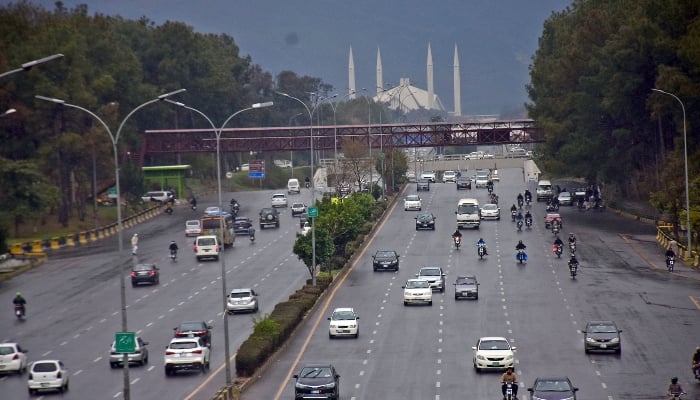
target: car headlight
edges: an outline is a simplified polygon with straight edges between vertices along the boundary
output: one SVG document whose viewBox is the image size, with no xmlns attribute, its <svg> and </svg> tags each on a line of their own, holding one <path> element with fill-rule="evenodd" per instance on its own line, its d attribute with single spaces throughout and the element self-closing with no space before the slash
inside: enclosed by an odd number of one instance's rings
<svg viewBox="0 0 700 400">
<path fill-rule="evenodd" d="M 303 389 L 308 387 L 307 386 L 303 384 L 299 383 L 295 383 L 295 388 Z"/>
<path fill-rule="evenodd" d="M 614 343 L 619 343 L 620 339 L 619 341 L 619 338 L 615 337 L 617 338 L 610 339 L 612 340 L 609 342 Z"/>
<path fill-rule="evenodd" d="M 479 360 L 484 361 L 487 359 L 482 355 L 477 355 L 477 357 L 475 357 Z"/>
<path fill-rule="evenodd" d="M 588 337 L 586 338 L 586 342 L 593 343 L 595 342 L 595 339 Z"/>
<path fill-rule="evenodd" d="M 332 382 L 323 386 L 324 388 L 331 389 L 335 387 L 335 382 Z"/>
<path fill-rule="evenodd" d="M 505 360 L 511 360 L 513 359 L 513 355 L 507 355 L 505 358 Z"/>
<path fill-rule="evenodd" d="M 358 325 L 354 324 L 349 324 L 348 327 L 350 328 L 354 328 Z"/>
</svg>

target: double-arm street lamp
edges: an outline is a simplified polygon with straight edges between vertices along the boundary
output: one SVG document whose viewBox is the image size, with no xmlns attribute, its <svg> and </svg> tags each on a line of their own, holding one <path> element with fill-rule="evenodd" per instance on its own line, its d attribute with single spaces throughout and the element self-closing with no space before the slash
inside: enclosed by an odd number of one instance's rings
<svg viewBox="0 0 700 400">
<path fill-rule="evenodd" d="M 121 204 L 121 196 L 119 178 L 118 143 L 121 131 L 128 119 L 137 111 L 146 106 L 159 101 L 164 100 L 171 96 L 185 91 L 187 89 L 180 89 L 175 91 L 163 94 L 140 105 L 127 114 L 119 126 L 116 134 L 113 134 L 109 127 L 101 118 L 91 111 L 83 107 L 65 102 L 64 100 L 37 95 L 35 97 L 39 99 L 84 111 L 93 117 L 104 127 L 108 134 L 111 141 L 114 154 L 114 167 L 116 194 L 118 235 L 118 254 L 120 258 L 123 251 L 123 230 Z M 127 319 L 124 268 L 121 264 L 119 267 L 121 308 L 121 328 L 122 332 L 128 332 Z M 124 372 L 123 387 L 124 400 L 130 400 L 130 387 L 128 354 L 124 352 L 123 357 Z"/>
<path fill-rule="evenodd" d="M 313 130 L 313 114 L 311 110 L 303 101 L 298 98 L 282 92 L 277 91 L 276 93 L 280 95 L 296 101 L 302 104 L 306 110 L 309 116 L 310 132 L 310 150 L 311 154 L 310 159 L 310 168 L 312 199 L 312 206 L 316 205 L 314 177 L 314 163 Z M 312 285 L 316 286 L 316 263 L 315 218 L 311 217 L 312 252 Z"/>
<path fill-rule="evenodd" d="M 231 119 L 246 111 L 273 106 L 273 102 L 257 103 L 253 104 L 249 107 L 237 111 L 228 117 L 221 126 L 221 128 L 217 128 L 208 116 L 201 111 L 193 107 L 168 99 L 164 101 L 194 112 L 200 115 L 211 125 L 216 137 L 216 153 L 218 204 L 220 212 L 220 222 L 221 256 L 219 257 L 221 269 L 222 291 L 224 334 L 225 367 L 226 373 L 226 384 L 228 388 L 232 385 L 231 372 L 229 340 L 227 301 L 227 292 L 226 275 L 225 258 L 224 254 L 225 246 L 223 242 L 223 208 L 222 195 L 221 172 L 220 149 L 220 140 L 223 130 Z"/>
<path fill-rule="evenodd" d="M 2 73 L 0 73 L 0 78 L 16 73 L 29 70 L 33 67 L 40 64 L 60 58 L 64 57 L 64 55 L 59 53 L 53 55 L 35 60 L 22 64 L 20 68 L 19 68 Z"/>
<path fill-rule="evenodd" d="M 653 88 L 650 90 L 673 97 L 681 105 L 683 116 L 683 128 L 684 150 L 684 167 L 685 189 L 686 215 L 687 245 L 687 257 L 692 257 L 691 239 L 692 233 L 690 222 L 690 209 L 689 190 L 688 167 L 687 135 L 686 126 L 686 111 L 683 103 L 676 95 L 659 89 Z"/>
</svg>

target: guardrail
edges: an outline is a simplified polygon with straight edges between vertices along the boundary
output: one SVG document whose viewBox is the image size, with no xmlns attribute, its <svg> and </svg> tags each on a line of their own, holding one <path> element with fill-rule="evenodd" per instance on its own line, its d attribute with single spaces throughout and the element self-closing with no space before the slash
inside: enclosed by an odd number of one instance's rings
<svg viewBox="0 0 700 400">
<path fill-rule="evenodd" d="M 668 232 L 664 231 L 674 228 L 671 226 L 665 225 L 657 226 L 657 233 L 656 237 L 657 241 L 664 249 L 668 249 L 674 246 L 674 251 L 678 257 L 689 261 L 690 265 L 697 268 L 700 264 L 700 255 L 696 252 L 688 252 L 687 246 L 680 243 Z"/>
</svg>

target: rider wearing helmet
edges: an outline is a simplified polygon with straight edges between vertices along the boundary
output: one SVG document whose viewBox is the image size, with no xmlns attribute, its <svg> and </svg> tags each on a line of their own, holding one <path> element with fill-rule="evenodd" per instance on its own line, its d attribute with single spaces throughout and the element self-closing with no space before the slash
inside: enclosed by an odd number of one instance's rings
<svg viewBox="0 0 700 400">
<path fill-rule="evenodd" d="M 526 249 L 526 245 L 524 244 L 522 240 L 519 240 L 518 244 L 515 245 L 516 250 L 524 250 Z"/>
<path fill-rule="evenodd" d="M 20 306 L 24 306 L 26 305 L 26 301 L 22 296 L 21 292 L 17 291 L 16 294 L 15 298 L 13 300 L 13 304 L 16 305 Z"/>
<path fill-rule="evenodd" d="M 480 238 L 478 242 L 477 243 L 477 247 L 483 247 L 484 251 L 484 255 L 488 255 L 486 243 L 483 238 Z"/>
<path fill-rule="evenodd" d="M 678 378 L 676 377 L 672 377 L 671 382 L 668 388 L 668 395 L 671 396 L 677 396 L 683 393 L 685 393 L 682 387 L 678 382 Z"/>
<path fill-rule="evenodd" d="M 178 247 L 177 243 L 173 240 L 172 240 L 169 246 L 169 250 L 172 252 L 177 252 L 179 248 Z"/>
<path fill-rule="evenodd" d="M 575 233 L 570 233 L 569 238 L 568 237 L 569 244 L 575 244 L 576 242 L 576 238 L 574 234 Z"/>
<path fill-rule="evenodd" d="M 511 212 L 517 211 L 517 208 L 515 204 L 513 204 L 511 208 L 510 207 Z"/>
<path fill-rule="evenodd" d="M 460 231 L 459 226 L 457 226 L 456 231 L 452 234 L 452 238 L 460 238 L 461 240 L 462 235 Z"/>
</svg>

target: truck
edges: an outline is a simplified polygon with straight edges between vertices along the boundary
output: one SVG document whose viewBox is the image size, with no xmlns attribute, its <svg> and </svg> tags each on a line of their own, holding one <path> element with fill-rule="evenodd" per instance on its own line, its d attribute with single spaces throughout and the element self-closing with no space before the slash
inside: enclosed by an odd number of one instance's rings
<svg viewBox="0 0 700 400">
<path fill-rule="evenodd" d="M 469 227 L 479 229 L 481 219 L 480 208 L 478 200 L 474 198 L 463 198 L 458 201 L 456 213 L 456 220 L 458 228 L 465 228 Z"/>
</svg>

